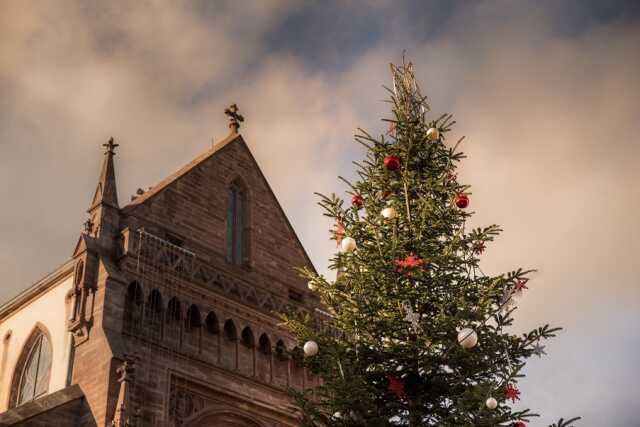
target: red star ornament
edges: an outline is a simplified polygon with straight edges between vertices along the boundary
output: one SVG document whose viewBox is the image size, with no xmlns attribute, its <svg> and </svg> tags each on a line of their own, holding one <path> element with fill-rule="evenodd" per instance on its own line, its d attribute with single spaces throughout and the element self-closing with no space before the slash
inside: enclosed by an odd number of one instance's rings
<svg viewBox="0 0 640 427">
<path fill-rule="evenodd" d="M 391 374 L 386 374 L 386 377 L 389 382 L 388 388 L 391 392 L 395 394 L 398 399 L 403 400 L 407 398 L 407 396 L 404 383 Z"/>
<path fill-rule="evenodd" d="M 506 398 L 512 400 L 513 404 L 514 402 L 515 404 L 516 400 L 520 400 L 520 392 L 514 385 L 510 384 L 509 383 L 506 387 L 505 394 L 506 392 Z"/>
<path fill-rule="evenodd" d="M 528 279 L 523 279 L 525 280 L 518 280 L 514 286 L 514 291 L 520 291 L 528 289 L 529 288 L 525 285 L 528 281 Z"/>
</svg>

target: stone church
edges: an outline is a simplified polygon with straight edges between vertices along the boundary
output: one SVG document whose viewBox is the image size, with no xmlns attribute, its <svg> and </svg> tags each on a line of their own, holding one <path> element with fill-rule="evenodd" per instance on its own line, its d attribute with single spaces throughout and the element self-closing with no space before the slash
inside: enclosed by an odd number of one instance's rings
<svg viewBox="0 0 640 427">
<path fill-rule="evenodd" d="M 147 191 L 139 190 L 125 207 L 118 202 L 114 157 L 118 146 L 112 139 L 104 145 L 104 154 L 96 190 L 88 210 L 88 218 L 69 259 L 48 275 L 0 307 L 0 426 L 82 426 L 279 427 L 299 425 L 288 389 L 311 390 L 318 381 L 300 365 L 300 352 L 291 335 L 279 325 L 281 312 L 308 314 L 324 324 L 318 300 L 309 292 L 294 268 L 313 266 L 238 129 L 243 119 L 234 105 L 225 111 L 231 123 L 229 136 Z"/>
</svg>

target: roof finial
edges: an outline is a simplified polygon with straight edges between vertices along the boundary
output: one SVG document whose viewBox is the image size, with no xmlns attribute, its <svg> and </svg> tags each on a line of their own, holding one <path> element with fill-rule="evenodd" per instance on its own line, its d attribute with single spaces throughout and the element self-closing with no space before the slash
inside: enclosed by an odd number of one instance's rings
<svg viewBox="0 0 640 427">
<path fill-rule="evenodd" d="M 131 407 L 131 387 L 130 383 L 133 382 L 134 370 L 134 359 L 128 356 L 125 356 L 125 360 L 119 368 L 117 368 L 116 373 L 118 376 L 117 380 L 120 384 L 119 393 L 115 411 L 114 417 L 111 423 L 111 427 L 134 427 L 136 411 L 133 411 Z"/>
<path fill-rule="evenodd" d="M 90 235 L 93 233 L 95 224 L 94 223 L 90 217 L 83 225 L 84 225 L 84 232 L 89 235 Z"/>
<path fill-rule="evenodd" d="M 233 133 L 237 133 L 240 127 L 240 123 L 244 121 L 244 117 L 238 113 L 239 109 L 235 103 L 230 106 L 230 107 L 225 109 L 225 113 L 229 118 L 229 127 Z"/>
<path fill-rule="evenodd" d="M 112 136 L 108 141 L 108 142 L 102 145 L 106 149 L 105 154 L 108 154 L 115 155 L 115 148 L 119 147 L 119 144 L 114 143 L 114 139 Z"/>
</svg>

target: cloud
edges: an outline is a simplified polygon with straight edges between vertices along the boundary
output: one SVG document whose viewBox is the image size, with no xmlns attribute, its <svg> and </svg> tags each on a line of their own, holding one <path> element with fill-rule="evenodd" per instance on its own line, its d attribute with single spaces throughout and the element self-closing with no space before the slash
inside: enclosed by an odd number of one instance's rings
<svg viewBox="0 0 640 427">
<path fill-rule="evenodd" d="M 386 128 L 379 119 L 387 115 L 382 84 L 389 84 L 388 61 L 398 61 L 406 48 L 435 112 L 453 112 L 459 122 L 453 134 L 469 136 L 463 147 L 469 157 L 461 168 L 461 178 L 473 185 L 474 224 L 500 223 L 506 231 L 488 250 L 484 267 L 494 273 L 520 266 L 539 268 L 520 312 L 518 327 L 527 328 L 548 321 L 568 327 L 550 350 L 550 358 L 534 363 L 523 389 L 527 404 L 544 412 L 546 422 L 554 415 L 589 414 L 582 427 L 630 425 L 623 396 L 634 391 L 624 373 L 633 370 L 640 291 L 634 269 L 636 264 L 640 173 L 635 164 L 640 156 L 638 111 L 640 55 L 637 51 L 640 30 L 630 16 L 608 12 L 605 22 L 553 2 L 541 6 L 480 2 L 462 7 L 378 2 L 357 21 L 358 6 L 336 4 L 320 16 L 310 14 L 312 7 L 294 2 L 216 3 L 152 2 L 89 4 L 70 1 L 30 4 L 8 1 L 0 14 L 0 170 L 2 210 L 0 217 L 0 261 L 3 277 L 2 300 L 21 289 L 70 256 L 97 178 L 101 144 L 112 134 L 122 144 L 116 161 L 121 205 L 136 188 L 153 185 L 227 133 L 223 107 L 237 101 L 247 118 L 242 131 L 319 270 L 324 271 L 333 246 L 321 230 L 330 226 L 314 203 L 313 191 L 345 191 L 335 176 L 353 177 L 350 161 L 362 157 L 361 148 L 350 139 L 358 125 L 378 134 Z"/>
</svg>

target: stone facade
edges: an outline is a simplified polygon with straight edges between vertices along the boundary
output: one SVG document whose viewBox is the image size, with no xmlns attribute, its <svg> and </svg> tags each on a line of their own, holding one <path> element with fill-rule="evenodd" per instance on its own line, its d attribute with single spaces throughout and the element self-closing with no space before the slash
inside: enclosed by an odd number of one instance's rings
<svg viewBox="0 0 640 427">
<path fill-rule="evenodd" d="M 238 426 L 281 427 L 298 425 L 286 388 L 311 389 L 318 382 L 299 365 L 296 344 L 290 335 L 279 326 L 278 312 L 309 313 L 320 321 L 317 301 L 296 273 L 295 267 L 313 267 L 242 137 L 233 128 L 230 136 L 151 189 L 140 194 L 122 209 L 118 204 L 114 168 L 115 143 L 108 142 L 98 186 L 89 210 L 90 219 L 66 268 L 73 268 L 73 287 L 69 293 L 66 326 L 74 343 L 68 365 L 69 383 L 83 392 L 78 404 L 61 405 L 58 417 L 58 426 L 70 425 L 99 427 L 111 425 L 117 412 L 117 426 Z M 240 188 L 243 194 L 242 229 L 242 262 L 229 262 L 229 188 Z M 129 381 L 118 382 L 117 370 L 127 359 L 134 367 Z M 37 425 L 22 421 L 8 425 Z M 0 413 L 0 422 L 12 418 Z"/>
</svg>

